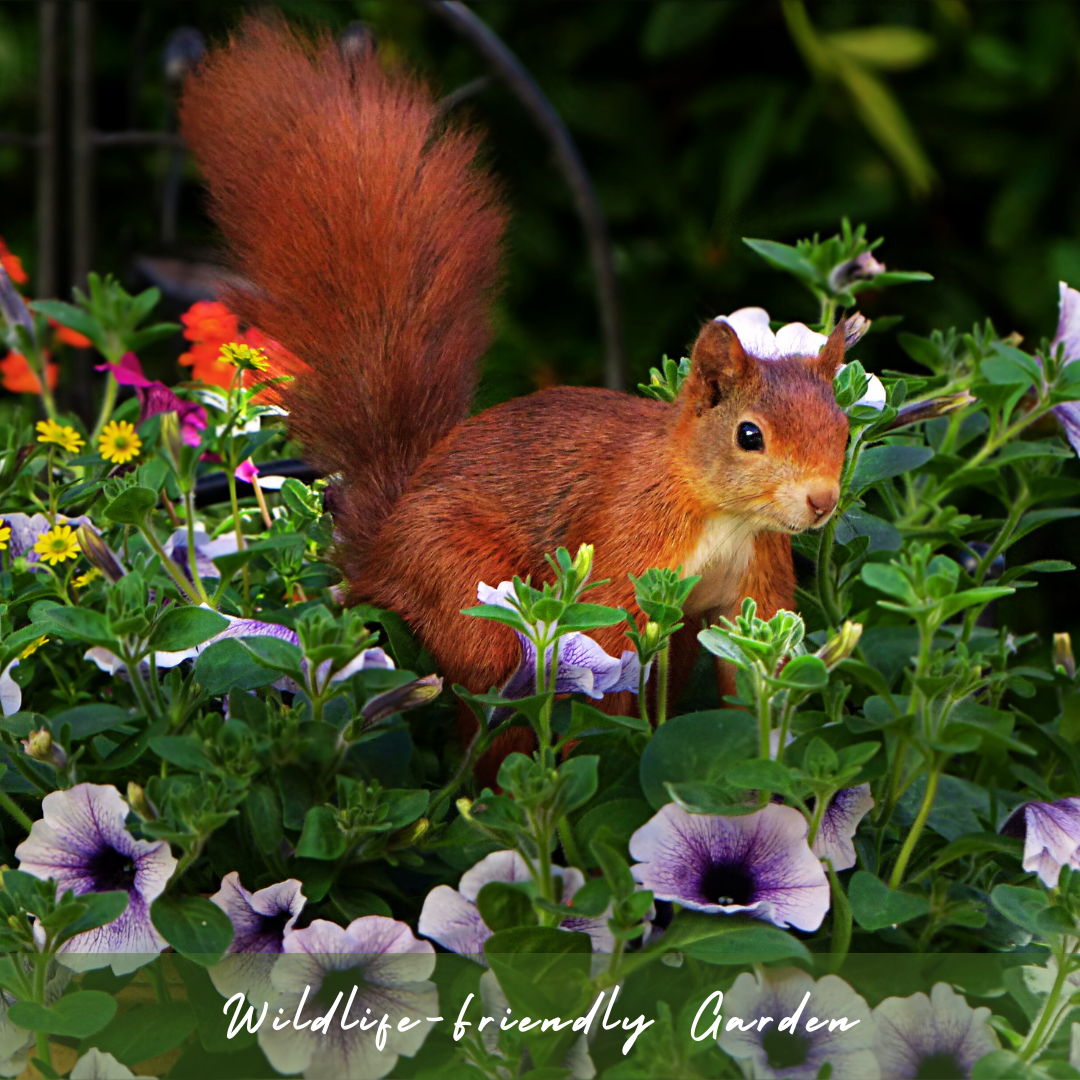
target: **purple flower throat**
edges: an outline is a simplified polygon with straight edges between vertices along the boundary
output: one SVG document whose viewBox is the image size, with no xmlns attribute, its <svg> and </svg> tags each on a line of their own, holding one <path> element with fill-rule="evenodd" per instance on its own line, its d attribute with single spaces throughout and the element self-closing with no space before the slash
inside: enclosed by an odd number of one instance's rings
<svg viewBox="0 0 1080 1080">
<path fill-rule="evenodd" d="M 121 890 L 129 893 L 134 889 L 137 873 L 137 867 L 131 856 L 116 850 L 109 845 L 99 850 L 88 862 L 88 875 L 93 882 L 92 890 L 98 892 Z"/>
<path fill-rule="evenodd" d="M 260 915 L 258 923 L 253 935 L 263 944 L 260 951 L 275 952 L 281 952 L 286 928 L 291 916 L 289 910 L 283 910 L 270 915 Z"/>
<path fill-rule="evenodd" d="M 787 1031 L 781 1032 L 774 1027 L 763 1035 L 761 1045 L 767 1055 L 768 1063 L 773 1069 L 780 1070 L 792 1069 L 805 1064 L 809 1055 L 810 1041 L 800 1033 Z"/>
<path fill-rule="evenodd" d="M 744 863 L 722 861 L 713 863 L 706 868 L 700 879 L 699 889 L 703 897 L 711 904 L 748 906 L 753 902 L 755 893 L 755 879 Z"/>
</svg>

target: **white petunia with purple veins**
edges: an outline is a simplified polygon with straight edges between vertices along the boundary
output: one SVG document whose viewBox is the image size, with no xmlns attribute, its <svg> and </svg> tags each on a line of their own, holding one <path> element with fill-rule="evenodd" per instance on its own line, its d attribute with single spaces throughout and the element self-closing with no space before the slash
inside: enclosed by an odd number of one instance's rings
<svg viewBox="0 0 1080 1080">
<path fill-rule="evenodd" d="M 270 1063 L 278 1072 L 315 1078 L 338 1077 L 342 1080 L 378 1080 L 393 1071 L 400 1055 L 412 1057 L 419 1051 L 432 1025 L 424 1021 L 403 1032 L 398 1029 L 402 1020 L 414 1021 L 439 1016 L 438 991 L 429 979 L 435 968 L 435 952 L 430 942 L 418 940 L 406 924 L 383 916 L 363 916 L 345 928 L 325 920 L 314 920 L 309 927 L 289 932 L 284 939 L 284 951 L 273 967 L 272 984 L 278 995 L 274 1005 L 280 1015 L 297 1018 L 296 1029 L 290 1024 L 277 1032 L 269 1021 L 259 1029 L 258 1042 Z M 389 1027 L 384 1048 L 377 1048 L 375 1024 L 386 1016 Z M 361 1018 L 368 1024 L 368 1030 L 360 1029 Z M 328 1017 L 324 1024 L 314 1024 L 321 1017 Z"/>
<path fill-rule="evenodd" d="M 1059 324 L 1050 348 L 1055 351 L 1059 345 L 1064 345 L 1064 358 L 1067 363 L 1080 359 L 1080 291 L 1069 287 L 1065 282 L 1059 282 Z M 1074 451 L 1080 456 L 1080 401 L 1070 401 L 1057 406 L 1052 410 L 1059 420 Z"/>
<path fill-rule="evenodd" d="M 457 890 L 442 884 L 431 890 L 425 899 L 418 924 L 420 934 L 435 941 L 450 951 L 471 957 L 486 965 L 482 947 L 493 932 L 484 924 L 476 903 L 480 890 L 489 882 L 528 883 L 532 881 L 526 862 L 518 852 L 508 850 L 491 853 L 462 875 Z M 608 928 L 606 916 L 594 917 L 568 917 L 559 924 L 562 929 L 587 933 L 592 940 L 594 952 L 612 952 L 615 941 Z M 584 877 L 578 869 L 552 866 L 552 873 L 562 881 L 562 903 L 571 905 L 573 896 L 584 884 Z"/>
<path fill-rule="evenodd" d="M 1022 865 L 1024 870 L 1037 873 L 1043 884 L 1050 888 L 1056 887 L 1062 865 L 1068 865 L 1074 869 L 1080 869 L 1080 798 L 1067 798 L 1052 803 L 1038 802 L 1027 803 L 1016 810 L 999 830 L 1005 835 L 1023 839 L 1024 844 Z"/>
<path fill-rule="evenodd" d="M 283 948 L 285 935 L 292 930 L 306 901 L 300 880 L 290 879 L 252 893 L 243 887 L 235 870 L 222 879 L 221 888 L 210 899 L 228 915 L 234 930 L 234 937 L 223 958 L 208 970 L 215 987 L 227 999 L 240 991 L 256 1006 L 277 996 L 271 982 L 271 970 Z"/>
<path fill-rule="evenodd" d="M 951 1076 L 968 1077 L 974 1065 L 981 1057 L 1001 1047 L 989 1021 L 992 1012 L 988 1007 L 971 1008 L 963 996 L 956 994 L 949 984 L 940 981 L 932 988 L 930 996 L 920 992 L 905 998 L 887 997 L 873 1010 L 874 1050 L 880 1067 L 882 1080 L 916 1080 L 923 1077 Z"/>
<path fill-rule="evenodd" d="M 870 784 L 866 783 L 852 788 L 841 789 L 834 794 L 822 817 L 817 835 L 812 846 L 813 853 L 820 859 L 829 859 L 835 871 L 852 868 L 857 862 L 853 839 L 863 817 L 876 805 L 870 793 Z"/>
<path fill-rule="evenodd" d="M 110 963 L 115 974 L 125 974 L 150 961 L 168 945 L 150 922 L 150 905 L 163 892 L 177 864 L 166 841 L 151 842 L 134 838 L 124 826 L 130 808 L 114 786 L 82 783 L 68 790 L 54 791 L 42 800 L 43 818 L 34 823 L 29 837 L 16 848 L 19 869 L 41 879 L 55 878 L 59 894 L 70 888 L 77 894 L 122 890 L 129 894 L 127 909 L 114 922 L 72 937 L 60 949 L 64 964 L 75 970 L 86 970 Z"/>
<path fill-rule="evenodd" d="M 865 1000 L 840 977 L 828 974 L 815 982 L 808 973 L 792 968 L 773 968 L 754 973 L 741 973 L 723 999 L 723 1016 L 759 1019 L 759 1023 L 729 1030 L 727 1023 L 718 1040 L 719 1048 L 738 1061 L 745 1074 L 759 1080 L 801 1080 L 828 1074 L 832 1080 L 878 1080 L 879 1070 L 872 1048 L 873 1036 L 870 1010 Z M 780 1030 L 780 1018 L 795 1018 L 789 1029 Z M 844 1018 L 846 1026 L 818 1021 L 819 1017 L 832 1022 Z M 765 1017 L 775 1018 L 773 1023 L 765 1024 Z"/>
<path fill-rule="evenodd" d="M 19 512 L 2 514 L 3 523 L 11 527 L 11 534 L 8 541 L 8 552 L 11 559 L 25 557 L 30 569 L 39 569 L 40 555 L 34 551 L 34 545 L 42 534 L 50 530 L 54 525 L 44 513 L 29 515 Z M 55 516 L 57 524 L 70 526 L 74 529 L 82 525 L 92 525 L 91 519 L 84 515 L 72 518 L 59 514 Z"/>
<path fill-rule="evenodd" d="M 555 689 L 557 693 L 581 693 L 598 701 L 606 694 L 628 690 L 636 694 L 639 688 L 640 662 L 635 650 L 625 650 L 618 659 L 610 655 L 592 638 L 581 632 L 570 632 L 560 637 Z M 536 670 L 536 645 L 519 631 L 515 630 L 522 652 L 518 667 L 500 691 L 502 697 L 513 699 L 527 696 L 535 692 Z M 508 598 L 513 595 L 513 583 L 505 580 L 496 589 L 480 581 L 477 592 L 478 602 L 517 610 Z M 551 645 L 545 651 L 545 668 L 549 673 L 555 646 Z"/>
<path fill-rule="evenodd" d="M 221 573 L 212 560 L 218 557 L 235 553 L 238 549 L 238 540 L 233 530 L 211 540 L 206 531 L 205 525 L 200 522 L 194 525 L 194 539 L 196 570 L 201 578 L 220 578 Z M 176 563 L 184 575 L 190 579 L 191 575 L 190 566 L 188 535 L 186 528 L 178 528 L 164 545 L 165 554 Z"/>
<path fill-rule="evenodd" d="M 726 324 L 732 328 L 746 352 L 762 360 L 772 360 L 792 356 L 816 357 L 828 339 L 824 334 L 814 332 L 802 323 L 787 324 L 773 333 L 768 312 L 761 307 L 746 307 L 727 315 L 717 316 L 715 320 Z M 856 404 L 882 409 L 887 399 L 885 388 L 878 377 L 867 372 L 869 382 L 866 393 Z M 858 325 L 864 333 L 868 323 L 863 319 Z"/>
<path fill-rule="evenodd" d="M 816 931 L 830 906 L 830 887 L 821 863 L 807 844 L 808 828 L 805 818 L 796 809 L 772 803 L 753 813 L 739 816 L 692 815 L 673 803 L 667 805 L 632 835 L 628 850 L 637 863 L 631 867 L 634 878 L 660 900 L 674 901 L 689 909 L 716 914 L 746 913 L 781 926 Z"/>
</svg>

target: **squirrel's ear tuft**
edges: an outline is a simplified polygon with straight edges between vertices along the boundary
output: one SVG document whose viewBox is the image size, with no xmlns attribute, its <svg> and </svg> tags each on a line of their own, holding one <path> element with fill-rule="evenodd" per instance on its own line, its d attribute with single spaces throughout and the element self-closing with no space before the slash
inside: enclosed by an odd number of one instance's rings
<svg viewBox="0 0 1080 1080">
<path fill-rule="evenodd" d="M 694 344 L 691 354 L 691 369 L 690 380 L 694 396 L 707 407 L 714 407 L 725 395 L 726 389 L 747 377 L 755 365 L 754 360 L 747 355 L 735 331 L 726 323 L 713 320 L 703 326 Z"/>
<path fill-rule="evenodd" d="M 847 329 L 846 320 L 840 320 L 817 356 L 813 361 L 813 365 L 822 377 L 831 384 L 839 367 L 844 363 Z"/>
</svg>

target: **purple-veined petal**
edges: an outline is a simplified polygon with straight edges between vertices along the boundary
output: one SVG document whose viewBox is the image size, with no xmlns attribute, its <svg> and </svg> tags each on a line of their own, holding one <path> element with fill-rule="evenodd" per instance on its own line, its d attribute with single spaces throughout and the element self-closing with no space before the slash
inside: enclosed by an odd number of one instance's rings
<svg viewBox="0 0 1080 1080">
<path fill-rule="evenodd" d="M 870 784 L 866 783 L 857 787 L 842 789 L 834 794 L 823 816 L 812 849 L 815 855 L 822 859 L 829 859 L 835 871 L 852 868 L 857 862 L 853 839 L 860 821 L 875 804 L 870 792 Z"/>
<path fill-rule="evenodd" d="M 1064 355 L 1067 362 L 1080 358 L 1080 293 L 1062 281 L 1059 284 L 1059 323 L 1051 345 L 1054 351 L 1059 344 L 1064 344 Z"/>
</svg>

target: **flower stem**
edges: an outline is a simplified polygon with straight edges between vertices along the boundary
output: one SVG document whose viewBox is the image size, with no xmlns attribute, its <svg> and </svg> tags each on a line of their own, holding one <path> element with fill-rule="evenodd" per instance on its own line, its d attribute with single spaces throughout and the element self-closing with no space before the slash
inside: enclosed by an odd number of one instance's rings
<svg viewBox="0 0 1080 1080">
<path fill-rule="evenodd" d="M 0 807 L 4 810 L 29 834 L 32 828 L 33 823 L 29 817 L 7 793 L 0 791 Z"/>
<path fill-rule="evenodd" d="M 650 727 L 650 731 L 646 732 L 647 737 L 651 731 L 651 726 L 649 718 L 646 694 L 647 674 L 646 665 L 641 665 L 639 672 L 638 699 L 639 710 L 641 719 Z"/>
<path fill-rule="evenodd" d="M 569 864 L 585 872 L 586 870 L 585 864 L 568 818 L 564 815 L 558 820 L 558 833 L 565 857 Z"/>
<path fill-rule="evenodd" d="M 831 794 L 828 796 L 819 796 L 816 801 L 815 807 L 810 821 L 807 839 L 808 846 L 812 847 L 817 837 L 824 814 L 832 798 Z"/>
<path fill-rule="evenodd" d="M 665 643 L 658 654 L 657 712 L 657 727 L 663 725 L 667 718 L 668 694 L 669 656 L 669 644 Z"/>
<path fill-rule="evenodd" d="M 192 583 L 199 594 L 203 603 L 209 604 L 210 602 L 202 582 L 197 565 L 197 555 L 195 541 L 195 515 L 193 491 L 184 491 L 185 518 L 186 518 L 188 560 Z"/>
<path fill-rule="evenodd" d="M 107 380 L 105 392 L 98 418 L 89 440 L 91 446 L 96 442 L 113 411 L 115 404 L 118 388 L 118 384 L 114 374 L 110 371 Z"/>
<path fill-rule="evenodd" d="M 1025 1061 L 1031 1060 L 1038 1055 L 1049 1031 L 1053 1031 L 1055 1026 L 1052 1022 L 1055 1018 L 1059 999 L 1071 969 L 1071 952 L 1056 954 L 1057 966 L 1057 974 L 1051 991 L 1043 1005 L 1038 1018 L 1018 1052 L 1020 1058 Z"/>
<path fill-rule="evenodd" d="M 269 512 L 264 493 L 257 476 L 252 476 L 251 483 L 265 524 L 268 531 L 272 526 L 272 520 Z"/>
<path fill-rule="evenodd" d="M 138 526 L 140 532 L 157 555 L 161 558 L 163 568 L 177 586 L 188 598 L 193 604 L 200 604 L 201 600 L 191 584 L 186 579 L 166 553 L 149 525 L 145 522 Z"/>
<path fill-rule="evenodd" d="M 238 551 L 244 550 L 245 546 L 237 497 L 234 469 L 230 466 L 226 471 L 235 532 L 237 537 Z M 250 607 L 250 579 L 249 566 L 245 562 L 242 571 L 245 608 Z"/>
<path fill-rule="evenodd" d="M 39 1005 L 45 1005 L 45 993 L 47 982 L 48 967 L 52 955 L 48 953 L 37 953 L 34 959 L 36 965 L 34 974 L 33 999 Z M 36 1046 L 38 1058 L 51 1068 L 52 1067 L 51 1050 L 47 1033 L 40 1031 L 36 1031 Z"/>
<path fill-rule="evenodd" d="M 943 763 L 935 762 L 927 775 L 927 786 L 917 816 L 906 837 L 891 875 L 889 884 L 891 889 L 899 889 L 912 853 L 920 837 L 932 808 L 938 786 Z"/>
</svg>

